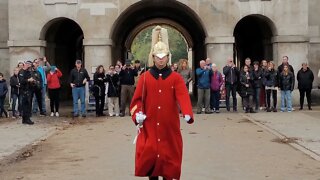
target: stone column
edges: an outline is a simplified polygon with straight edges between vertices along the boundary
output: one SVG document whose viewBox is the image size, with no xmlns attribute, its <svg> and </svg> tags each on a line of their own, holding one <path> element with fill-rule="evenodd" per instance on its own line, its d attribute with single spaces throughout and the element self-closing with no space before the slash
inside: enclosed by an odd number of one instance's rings
<svg viewBox="0 0 320 180">
<path fill-rule="evenodd" d="M 320 87 L 320 77 L 318 77 L 318 73 L 320 73 L 320 50 L 320 37 L 311 37 L 310 40 L 309 50 L 308 61 L 309 67 L 313 72 L 315 77 L 314 80 L 313 87 L 317 88 L 319 84 Z M 319 97 L 318 99 L 320 100 L 320 95 L 318 95 Z M 320 94 L 320 92 L 318 93 Z"/>
<path fill-rule="evenodd" d="M 276 65 L 277 65 L 276 69 L 282 62 L 282 57 L 284 56 L 288 56 L 289 58 L 289 64 L 293 66 L 295 74 L 295 80 L 298 71 L 301 67 L 301 63 L 304 62 L 308 62 L 309 40 L 307 37 L 303 36 L 289 36 L 279 35 L 281 36 L 276 36 L 272 38 L 274 53 L 274 59 Z M 298 106 L 299 104 L 299 94 L 298 90 L 294 90 L 292 93 L 292 102 L 293 106 Z M 280 107 L 280 91 L 278 91 L 278 104 Z M 296 80 L 295 85 L 296 89 L 298 84 Z"/>
<path fill-rule="evenodd" d="M 100 65 L 104 66 L 106 70 L 108 69 L 112 62 L 111 49 L 112 44 L 112 40 L 110 39 L 106 39 L 101 38 L 97 39 L 84 39 L 83 41 L 85 56 L 84 63 L 87 70 L 91 78 L 92 76 L 93 78 L 93 73 L 95 72 L 95 68 Z"/>
<path fill-rule="evenodd" d="M 46 41 L 42 40 L 9 40 L 7 44 L 8 44 L 9 49 L 10 69 L 12 71 L 17 66 L 18 62 L 23 61 L 30 60 L 32 61 L 37 58 L 40 57 L 44 56 L 46 44 Z"/>
<path fill-rule="evenodd" d="M 5 78 L 8 79 L 9 79 L 10 75 L 12 74 L 12 70 L 7 67 L 10 67 L 9 54 L 9 49 L 7 45 L 7 42 L 1 41 L 0 42 L 0 60 L 1 58 L 0 65 L 1 68 L 0 72 L 3 73 Z"/>
<path fill-rule="evenodd" d="M 217 64 L 217 66 L 220 72 L 222 72 L 222 70 L 226 63 L 227 58 L 229 57 L 233 57 L 233 45 L 235 41 L 233 36 L 230 36 L 226 37 L 207 37 L 205 41 L 206 46 L 207 56 L 208 57 L 212 60 L 213 63 Z"/>
<path fill-rule="evenodd" d="M 298 71 L 301 67 L 301 63 L 304 62 L 308 62 L 308 51 L 309 41 L 308 37 L 304 36 L 276 36 L 272 38 L 273 46 L 273 50 L 274 58 L 273 60 L 275 61 L 276 65 L 280 65 L 282 62 L 282 57 L 284 56 L 288 56 L 289 58 L 289 62 L 293 67 L 296 75 Z"/>
<path fill-rule="evenodd" d="M 109 67 L 112 63 L 111 48 L 112 44 L 112 40 L 110 39 L 105 39 L 101 38 L 97 39 L 93 38 L 88 38 L 90 39 L 84 39 L 83 41 L 85 57 L 84 60 L 84 65 L 88 72 L 91 79 L 92 81 L 93 79 L 93 75 L 96 71 L 96 67 L 100 65 L 103 65 L 106 71 L 107 71 Z M 87 85 L 86 89 L 87 93 L 86 94 L 86 102 L 94 103 L 94 97 L 89 97 L 89 90 Z M 90 109 L 94 109 L 94 107 L 90 106 L 87 103 L 87 110 Z"/>
</svg>

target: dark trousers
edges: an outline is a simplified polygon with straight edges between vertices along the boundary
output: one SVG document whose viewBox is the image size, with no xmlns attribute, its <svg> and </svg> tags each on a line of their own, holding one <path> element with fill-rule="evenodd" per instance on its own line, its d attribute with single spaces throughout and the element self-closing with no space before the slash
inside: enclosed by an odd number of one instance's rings
<svg viewBox="0 0 320 180">
<path fill-rule="evenodd" d="M 260 91 L 261 93 L 260 88 L 254 88 L 254 96 L 255 106 L 255 110 L 258 110 L 260 105 Z"/>
<path fill-rule="evenodd" d="M 24 91 L 20 92 L 22 93 L 22 121 L 25 122 L 29 120 L 30 120 L 32 107 L 32 97 L 33 99 L 32 93 L 34 92 L 30 91 Z"/>
<path fill-rule="evenodd" d="M 215 109 L 216 111 L 219 110 L 219 106 L 221 95 L 219 90 L 217 91 L 215 91 L 211 90 L 210 103 L 210 107 L 211 109 Z"/>
<path fill-rule="evenodd" d="M 134 86 L 132 85 L 121 85 L 121 96 L 120 113 L 124 115 L 125 115 L 125 111 L 127 103 L 131 103 L 131 100 L 133 96 L 134 92 Z"/>
<path fill-rule="evenodd" d="M 103 113 L 104 108 L 105 104 L 105 94 L 100 95 L 102 96 L 95 96 L 95 103 L 96 111 L 96 115 L 102 115 Z"/>
<path fill-rule="evenodd" d="M 18 100 L 18 106 L 19 116 L 22 116 L 22 102 L 23 96 L 21 92 L 20 92 Z"/>
<path fill-rule="evenodd" d="M 271 102 L 271 95 L 272 93 L 273 103 L 273 108 L 276 108 L 277 104 L 277 90 L 266 89 L 268 90 L 266 90 L 267 100 L 267 108 L 268 108 L 272 107 L 270 106 Z"/>
<path fill-rule="evenodd" d="M 11 94 L 12 104 L 12 116 L 16 116 L 17 115 L 17 111 L 19 112 L 21 111 L 20 106 L 21 103 L 19 103 L 21 98 L 20 97 L 18 94 Z M 18 111 L 16 108 L 16 104 L 18 100 Z"/>
<path fill-rule="evenodd" d="M 230 94 L 232 95 L 233 101 L 233 110 L 236 111 L 237 109 L 237 102 L 236 93 L 237 85 L 235 84 L 227 84 L 225 85 L 226 89 L 226 107 L 229 112 L 230 110 Z"/>
<path fill-rule="evenodd" d="M 265 86 L 262 86 L 260 89 L 260 98 L 259 96 L 260 100 L 260 107 L 265 107 L 266 105 L 266 93 Z"/>
<path fill-rule="evenodd" d="M 42 107 L 42 89 L 38 88 L 35 88 L 34 90 L 34 94 L 36 98 L 41 115 L 43 112 L 44 114 Z"/>
<path fill-rule="evenodd" d="M 244 106 L 246 111 L 250 110 L 253 106 L 253 96 L 251 95 L 246 95 L 248 96 L 244 96 L 243 99 L 243 106 Z"/>
<path fill-rule="evenodd" d="M 0 98 L 0 116 L 2 116 L 3 112 L 7 118 L 7 114 L 8 115 L 6 110 L 4 108 L 4 104 L 5 96 L 1 97 Z"/>
<path fill-rule="evenodd" d="M 299 89 L 300 95 L 300 106 L 301 110 L 303 108 L 304 100 L 305 95 L 306 95 L 308 106 L 308 108 L 311 108 L 311 89 L 309 88 L 302 88 L 304 89 Z"/>
<path fill-rule="evenodd" d="M 59 112 L 59 108 L 60 98 L 59 99 L 60 88 L 56 88 L 58 89 L 48 89 L 48 92 L 50 100 L 50 106 L 51 112 Z"/>
</svg>

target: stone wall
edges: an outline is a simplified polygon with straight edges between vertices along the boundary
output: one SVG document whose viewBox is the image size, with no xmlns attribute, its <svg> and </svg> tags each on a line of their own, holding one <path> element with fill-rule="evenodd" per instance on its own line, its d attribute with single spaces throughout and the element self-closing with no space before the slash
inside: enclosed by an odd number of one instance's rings
<svg viewBox="0 0 320 180">
<path fill-rule="evenodd" d="M 8 76 L 10 75 L 11 71 L 7 68 L 9 65 L 8 49 L 7 45 L 8 35 L 9 34 L 8 29 L 8 0 L 0 0 L 0 72 L 4 74 L 5 79 L 9 79 Z"/>
<path fill-rule="evenodd" d="M 8 57 L 10 60 L 10 70 L 16 65 L 19 60 L 33 59 L 39 56 L 44 56 L 47 44 L 45 37 L 46 31 L 50 26 L 54 19 L 62 17 L 68 18 L 76 22 L 81 28 L 84 34 L 85 66 L 90 72 L 92 67 L 102 64 L 106 66 L 110 65 L 112 61 L 113 42 L 111 36 L 118 19 L 123 13 L 127 13 L 131 6 L 140 1 L 136 0 L 51 0 L 30 0 L 26 1 L 16 0 L 0 0 L 0 68 L 9 66 Z M 227 57 L 233 56 L 234 30 L 238 22 L 243 18 L 249 15 L 259 15 L 272 30 L 273 35 L 272 39 L 273 47 L 273 60 L 280 65 L 282 56 L 287 55 L 296 72 L 300 69 L 301 61 L 308 61 L 313 71 L 316 75 L 320 66 L 320 43 L 319 30 L 320 22 L 319 13 L 320 1 L 316 0 L 297 0 L 265 1 L 251 0 L 247 1 L 231 0 L 178 0 L 177 2 L 181 3 L 194 11 L 203 27 L 206 36 L 205 41 L 206 53 L 218 66 L 221 70 L 225 63 Z M 10 50 L 10 58 L 6 47 L 7 39 Z M 314 86 L 320 83 L 319 77 L 315 82 Z"/>
</svg>

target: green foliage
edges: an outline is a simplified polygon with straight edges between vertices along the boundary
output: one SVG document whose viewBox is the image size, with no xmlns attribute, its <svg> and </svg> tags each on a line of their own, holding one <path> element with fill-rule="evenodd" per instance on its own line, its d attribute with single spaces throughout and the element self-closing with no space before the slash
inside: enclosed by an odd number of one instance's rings
<svg viewBox="0 0 320 180">
<path fill-rule="evenodd" d="M 151 26 L 146 28 L 140 32 L 138 34 L 133 41 L 131 48 L 131 51 L 133 55 L 134 59 L 138 59 L 142 61 L 143 62 L 147 62 L 149 54 L 151 50 L 151 46 L 152 30 L 155 26 Z M 172 63 L 177 62 L 182 58 L 188 58 L 188 52 L 187 54 L 188 47 L 186 42 L 185 39 L 181 33 L 172 27 L 170 26 L 162 26 L 168 30 L 169 43 L 170 51 L 172 55 Z"/>
</svg>

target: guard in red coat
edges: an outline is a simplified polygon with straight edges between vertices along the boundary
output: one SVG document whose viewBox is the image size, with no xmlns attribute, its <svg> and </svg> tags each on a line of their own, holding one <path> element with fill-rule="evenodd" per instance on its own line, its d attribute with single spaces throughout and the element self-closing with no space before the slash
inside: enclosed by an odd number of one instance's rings
<svg viewBox="0 0 320 180">
<path fill-rule="evenodd" d="M 152 53 L 153 57 L 154 65 L 150 70 L 142 74 L 139 80 L 130 106 L 130 110 L 134 123 L 140 128 L 136 143 L 135 172 L 135 176 L 147 176 L 152 180 L 158 180 L 160 175 L 166 180 L 180 179 L 181 172 L 182 154 L 183 147 L 182 138 L 180 130 L 180 125 L 179 110 L 181 109 L 182 114 L 185 121 L 190 124 L 194 122 L 191 102 L 188 91 L 182 78 L 178 73 L 172 71 L 167 65 L 169 57 L 169 51 L 166 44 L 160 41 L 154 45 Z"/>
</svg>

